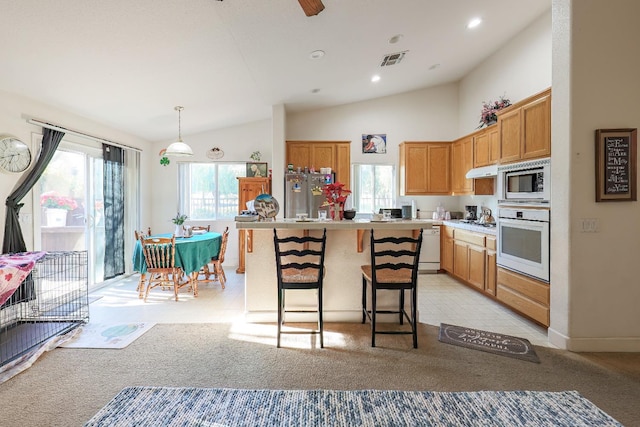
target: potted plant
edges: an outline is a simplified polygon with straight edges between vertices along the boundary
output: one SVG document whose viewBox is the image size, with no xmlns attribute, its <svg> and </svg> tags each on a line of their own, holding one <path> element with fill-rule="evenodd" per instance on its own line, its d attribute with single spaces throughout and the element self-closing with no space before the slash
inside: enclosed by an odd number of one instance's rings
<svg viewBox="0 0 640 427">
<path fill-rule="evenodd" d="M 326 198 L 326 202 L 322 206 L 330 206 L 332 219 L 337 219 L 342 220 L 344 213 L 344 203 L 346 202 L 347 198 L 351 191 L 343 187 L 346 185 L 336 181 L 335 183 L 327 184 L 322 187 L 322 191 Z"/>
<path fill-rule="evenodd" d="M 66 218 L 69 211 L 77 209 L 78 206 L 76 201 L 70 197 L 61 195 L 55 191 L 51 191 L 41 194 L 40 199 L 41 205 L 45 210 L 47 226 L 66 226 Z"/>
<path fill-rule="evenodd" d="M 502 96 L 498 101 L 492 101 L 488 103 L 483 102 L 483 107 L 481 113 L 481 118 L 479 128 L 484 126 L 488 126 L 497 122 L 497 117 L 496 112 L 511 105 L 510 100 Z"/>
<path fill-rule="evenodd" d="M 183 225 L 186 220 L 188 216 L 184 214 L 180 214 L 179 211 L 176 216 L 170 220 L 175 224 L 175 229 L 174 233 L 176 237 L 182 237 L 184 236 Z"/>
</svg>

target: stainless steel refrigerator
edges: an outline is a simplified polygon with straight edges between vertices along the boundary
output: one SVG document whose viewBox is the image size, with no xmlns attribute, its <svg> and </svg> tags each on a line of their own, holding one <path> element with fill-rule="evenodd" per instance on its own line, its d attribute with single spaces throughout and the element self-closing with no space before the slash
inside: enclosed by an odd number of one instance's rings
<svg viewBox="0 0 640 427">
<path fill-rule="evenodd" d="M 323 204 L 326 199 L 321 190 L 324 185 L 334 182 L 334 173 L 329 174 L 311 173 L 285 173 L 285 218 L 295 218 L 297 214 L 307 214 L 309 218 L 318 218 L 318 208 Z"/>
</svg>

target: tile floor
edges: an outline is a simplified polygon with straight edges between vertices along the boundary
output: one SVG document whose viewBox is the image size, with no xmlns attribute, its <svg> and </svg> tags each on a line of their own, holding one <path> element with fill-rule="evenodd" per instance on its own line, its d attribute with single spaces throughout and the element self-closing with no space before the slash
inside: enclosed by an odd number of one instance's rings
<svg viewBox="0 0 640 427">
<path fill-rule="evenodd" d="M 199 297 L 195 298 L 185 289 L 181 290 L 177 304 L 173 299 L 173 292 L 156 289 L 151 291 L 145 304 L 137 295 L 136 288 L 139 278 L 138 274 L 114 282 L 91 293 L 91 297 L 100 297 L 90 305 L 90 318 L 92 323 L 108 323 L 117 321 L 169 323 L 228 323 L 243 322 L 244 300 L 244 275 L 236 274 L 234 267 L 228 266 L 225 270 L 227 277 L 226 289 L 222 290 L 218 283 L 202 283 L 199 287 Z M 419 279 L 419 322 L 437 326 L 443 323 L 465 326 L 526 338 L 534 345 L 551 346 L 547 341 L 547 334 L 545 329 L 515 314 L 511 311 L 463 285 L 445 274 L 422 274 Z M 172 310 L 166 309 L 169 303 Z"/>
</svg>

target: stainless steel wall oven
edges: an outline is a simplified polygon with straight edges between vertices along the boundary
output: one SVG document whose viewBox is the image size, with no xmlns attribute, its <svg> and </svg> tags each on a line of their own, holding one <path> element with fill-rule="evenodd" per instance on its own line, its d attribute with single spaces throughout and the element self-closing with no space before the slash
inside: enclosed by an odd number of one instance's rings
<svg viewBox="0 0 640 427">
<path fill-rule="evenodd" d="M 497 232 L 498 239 L 497 250 L 497 262 L 498 266 L 524 274 L 546 282 L 550 281 L 550 209 L 538 208 L 510 207 L 498 207 Z"/>
</svg>

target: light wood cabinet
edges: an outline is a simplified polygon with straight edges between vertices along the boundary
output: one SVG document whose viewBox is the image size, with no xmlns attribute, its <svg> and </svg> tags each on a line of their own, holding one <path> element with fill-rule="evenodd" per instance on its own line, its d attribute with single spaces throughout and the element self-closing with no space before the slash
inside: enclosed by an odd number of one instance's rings
<svg viewBox="0 0 640 427">
<path fill-rule="evenodd" d="M 286 141 L 286 164 L 292 164 L 294 168 L 300 167 L 301 169 L 314 167 L 317 172 L 320 168 L 329 167 L 336 173 L 336 180 L 344 183 L 348 189 L 350 186 L 350 142 L 346 141 Z"/>
<path fill-rule="evenodd" d="M 441 269 L 453 274 L 454 258 L 453 227 L 445 226 L 441 226 L 441 256 L 440 265 Z"/>
<path fill-rule="evenodd" d="M 495 164 L 498 162 L 500 155 L 500 151 L 498 129 L 498 125 L 491 125 L 479 133 L 475 134 L 474 139 L 474 167 L 481 167 Z"/>
<path fill-rule="evenodd" d="M 451 170 L 452 194 L 457 195 L 472 194 L 474 190 L 474 179 L 466 179 L 466 173 L 473 168 L 473 136 L 467 136 L 456 141 L 452 145 L 452 165 Z"/>
<path fill-rule="evenodd" d="M 540 93 L 528 98 L 497 113 L 498 117 L 498 128 L 501 164 L 551 156 L 551 88 Z"/>
<path fill-rule="evenodd" d="M 453 242 L 454 248 L 453 274 L 465 282 L 481 290 L 484 290 L 485 280 L 485 251 L 485 235 L 483 234 L 460 229 L 455 229 Z"/>
<path fill-rule="evenodd" d="M 490 295 L 495 296 L 496 294 L 497 266 L 496 261 L 497 261 L 496 250 L 496 236 L 487 235 L 486 240 L 486 262 L 485 260 L 486 268 L 486 274 L 484 287 L 484 291 Z"/>
<path fill-rule="evenodd" d="M 246 209 L 246 202 L 253 200 L 259 195 L 264 193 L 271 194 L 271 179 L 267 177 L 253 178 L 255 177 L 238 177 L 238 194 L 239 200 L 238 209 L 238 213 Z M 245 254 L 246 248 L 247 230 L 239 229 L 238 232 L 239 264 L 236 273 L 245 273 Z"/>
<path fill-rule="evenodd" d="M 534 279 L 502 268 L 497 268 L 497 286 L 496 295 L 497 299 L 515 310 L 536 321 L 545 326 L 549 326 L 550 322 L 550 285 Z"/>
<path fill-rule="evenodd" d="M 450 194 L 451 189 L 450 180 L 451 144 L 447 142 L 402 142 L 399 147 L 400 183 L 401 195 L 427 195 Z"/>
</svg>

